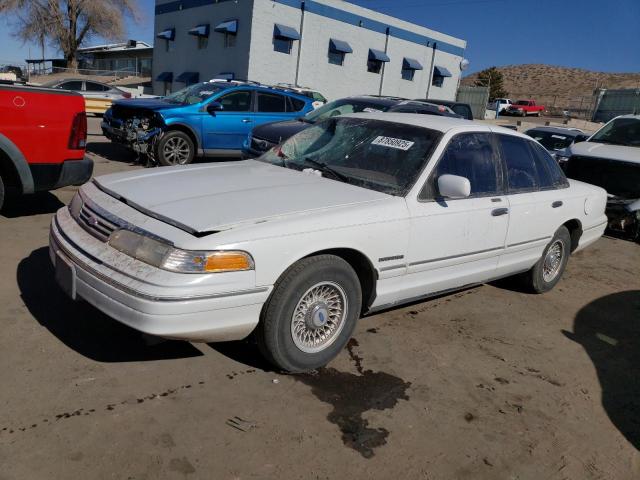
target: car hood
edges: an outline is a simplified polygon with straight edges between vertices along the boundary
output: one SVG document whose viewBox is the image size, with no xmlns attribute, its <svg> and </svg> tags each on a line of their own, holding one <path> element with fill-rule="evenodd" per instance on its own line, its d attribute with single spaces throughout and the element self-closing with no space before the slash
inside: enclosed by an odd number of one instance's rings
<svg viewBox="0 0 640 480">
<path fill-rule="evenodd" d="M 252 160 L 246 160 L 198 166 L 166 167 L 151 170 L 118 173 L 99 177 L 93 180 L 103 191 L 152 216 L 194 234 L 205 234 L 230 229 L 241 224 L 260 223 L 287 216 L 312 212 L 341 206 L 352 205 L 387 199 L 388 195 L 319 176 L 314 173 L 302 172 Z"/>
<path fill-rule="evenodd" d="M 112 104 L 125 108 L 136 109 L 157 110 L 171 108 L 175 108 L 181 106 L 180 104 L 170 102 L 166 101 L 162 98 L 156 99 L 128 99 L 118 100 Z"/>
<path fill-rule="evenodd" d="M 590 141 L 576 143 L 570 147 L 572 155 L 576 155 L 601 158 L 613 160 L 617 160 L 631 162 L 640 164 L 640 147 L 623 146 L 617 145 L 604 144 Z"/>
<path fill-rule="evenodd" d="M 313 124 L 298 120 L 290 120 L 288 121 L 272 122 L 255 127 L 252 132 L 252 136 L 266 140 L 270 142 L 278 144 L 294 135 L 295 134 L 312 126 Z"/>
</svg>

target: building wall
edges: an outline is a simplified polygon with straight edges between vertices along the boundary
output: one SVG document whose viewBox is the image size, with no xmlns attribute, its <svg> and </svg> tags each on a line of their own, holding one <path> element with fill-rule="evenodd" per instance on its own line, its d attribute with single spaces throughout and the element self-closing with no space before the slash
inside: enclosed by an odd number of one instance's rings
<svg viewBox="0 0 640 480">
<path fill-rule="evenodd" d="M 165 41 L 156 39 L 154 58 L 154 77 L 165 71 L 173 71 L 175 77 L 184 71 L 199 71 L 201 80 L 208 79 L 223 71 L 233 71 L 237 78 L 246 78 L 267 84 L 284 83 L 296 84 L 296 71 L 298 75 L 298 84 L 318 90 L 330 99 L 359 94 L 379 94 L 382 79 L 382 94 L 414 98 L 425 98 L 428 90 L 430 98 L 454 100 L 461 72 L 459 66 L 466 45 L 465 41 L 339 0 L 306 0 L 303 29 L 301 25 L 302 16 L 301 0 L 242 0 L 238 2 L 222 0 L 218 3 L 156 14 L 156 34 L 168 27 L 176 27 L 176 38 L 173 52 L 164 52 Z M 212 29 L 217 23 L 231 18 L 239 18 L 239 30 L 236 48 L 222 49 L 223 35 L 211 31 L 207 50 L 197 50 L 197 39 L 186 32 L 200 23 L 210 23 Z M 291 27 L 302 34 L 301 41 L 293 41 L 291 54 L 273 51 L 273 31 L 276 23 Z M 339 66 L 328 63 L 328 46 L 331 38 L 348 42 L 354 53 L 346 54 L 344 65 Z M 387 53 L 391 61 L 385 64 L 382 75 L 367 72 L 368 53 L 370 48 L 384 51 L 388 32 Z M 453 76 L 445 79 L 442 87 L 428 86 L 431 76 L 434 41 L 436 45 L 434 64 L 448 69 Z M 416 70 L 413 81 L 402 80 L 401 71 L 404 57 L 415 59 L 422 64 L 424 70 Z M 157 0 L 157 6 L 176 4 L 176 0 Z M 183 4 L 204 5 L 200 0 L 182 0 Z M 162 83 L 155 90 L 160 93 Z"/>
<path fill-rule="evenodd" d="M 237 3 L 233 1 L 226 1 L 173 11 L 166 13 L 155 13 L 154 37 L 167 28 L 175 28 L 175 41 L 169 42 L 170 50 L 166 52 L 166 40 L 154 38 L 153 77 L 154 94 L 164 94 L 164 82 L 159 82 L 154 79 L 162 72 L 173 72 L 174 79 L 184 72 L 199 72 L 201 82 L 210 79 L 222 72 L 233 72 L 236 78 L 247 78 L 250 44 L 253 0 L 242 0 Z M 212 31 L 217 24 L 232 19 L 238 19 L 238 30 L 235 47 L 224 48 L 224 34 Z M 198 49 L 198 39 L 187 32 L 199 24 L 210 24 L 210 31 L 207 48 Z M 156 0 L 156 9 L 168 4 L 176 4 L 175 0 Z M 186 85 L 174 81 L 171 91 L 177 91 Z"/>
</svg>

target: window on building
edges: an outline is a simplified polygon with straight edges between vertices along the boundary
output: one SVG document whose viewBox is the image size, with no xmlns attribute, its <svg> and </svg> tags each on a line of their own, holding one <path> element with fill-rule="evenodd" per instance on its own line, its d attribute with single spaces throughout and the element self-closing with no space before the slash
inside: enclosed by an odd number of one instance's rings
<svg viewBox="0 0 640 480">
<path fill-rule="evenodd" d="M 433 77 L 432 82 L 432 86 L 441 87 L 443 86 L 444 81 L 445 77 L 443 76 L 434 74 Z"/>
<path fill-rule="evenodd" d="M 278 37 L 274 37 L 273 39 L 274 51 L 286 54 L 290 54 L 292 49 L 292 43 L 293 43 L 291 39 L 282 38 Z"/>
<path fill-rule="evenodd" d="M 535 190 L 538 185 L 538 176 L 536 167 L 532 153 L 529 148 L 526 140 L 510 135 L 497 135 L 500 144 L 504 161 L 507 169 L 507 175 L 509 191 L 513 193 Z"/>
<path fill-rule="evenodd" d="M 286 99 L 284 96 L 276 94 L 258 93 L 258 105 L 257 112 L 273 112 L 277 113 L 282 112 L 286 112 Z"/>
<path fill-rule="evenodd" d="M 251 107 L 251 100 L 252 92 L 243 90 L 241 91 L 236 91 L 228 94 L 217 100 L 222 104 L 224 111 L 231 112 L 246 112 L 250 111 Z"/>
<path fill-rule="evenodd" d="M 412 81 L 414 80 L 415 70 L 410 68 L 402 68 L 401 73 L 402 80 L 403 79 L 408 81 Z"/>
<path fill-rule="evenodd" d="M 237 35 L 233 33 L 225 32 L 224 37 L 224 48 L 228 48 L 235 47 L 236 45 L 236 41 Z"/>
<path fill-rule="evenodd" d="M 197 43 L 198 49 L 206 49 L 208 45 L 208 37 L 202 36 L 198 36 L 197 39 Z"/>
<path fill-rule="evenodd" d="M 447 68 L 440 66 L 435 65 L 433 68 L 432 86 L 443 87 L 444 79 L 452 76 L 451 72 Z"/>
<path fill-rule="evenodd" d="M 383 63 L 382 61 L 373 59 L 369 59 L 367 63 L 367 71 L 371 73 L 379 74 L 380 73 L 382 69 Z"/>
<path fill-rule="evenodd" d="M 342 52 L 332 51 L 331 48 L 328 52 L 328 62 L 331 64 L 341 66 L 344 64 L 345 54 L 346 53 Z"/>
</svg>

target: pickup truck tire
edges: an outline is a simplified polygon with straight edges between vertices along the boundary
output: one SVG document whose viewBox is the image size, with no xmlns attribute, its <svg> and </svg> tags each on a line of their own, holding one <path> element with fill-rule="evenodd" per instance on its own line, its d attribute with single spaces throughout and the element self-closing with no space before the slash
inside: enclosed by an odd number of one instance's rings
<svg viewBox="0 0 640 480">
<path fill-rule="evenodd" d="M 288 269 L 279 279 L 263 308 L 260 322 L 256 331 L 256 338 L 259 349 L 265 358 L 276 367 L 292 373 L 308 371 L 324 366 L 341 352 L 351 336 L 361 311 L 362 297 L 359 279 L 352 267 L 342 258 L 332 255 L 319 255 L 300 260 Z"/>
<path fill-rule="evenodd" d="M 525 280 L 528 287 L 535 293 L 544 293 L 554 288 L 562 276 L 567 264 L 571 249 L 571 238 L 568 230 L 565 226 L 561 226 L 555 233 L 552 239 L 545 249 L 540 259 L 530 271 L 525 276 Z"/>
<path fill-rule="evenodd" d="M 181 131 L 169 131 L 161 138 L 157 145 L 156 157 L 159 163 L 165 166 L 184 165 L 189 164 L 193 161 L 195 153 L 195 147 L 191 138 L 185 133 Z"/>
</svg>

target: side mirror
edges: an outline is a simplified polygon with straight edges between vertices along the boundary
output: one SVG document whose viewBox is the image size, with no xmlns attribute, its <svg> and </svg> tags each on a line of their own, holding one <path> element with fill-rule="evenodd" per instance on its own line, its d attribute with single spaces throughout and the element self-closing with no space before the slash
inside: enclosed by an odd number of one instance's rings
<svg viewBox="0 0 640 480">
<path fill-rule="evenodd" d="M 219 102 L 213 101 L 207 105 L 206 109 L 208 113 L 215 116 L 215 112 L 221 111 L 225 109 L 224 108 L 223 105 Z"/>
<path fill-rule="evenodd" d="M 439 192 L 442 197 L 454 199 L 465 198 L 470 197 L 471 189 L 470 181 L 466 178 L 461 176 L 445 174 L 438 177 L 438 186 Z"/>
</svg>

